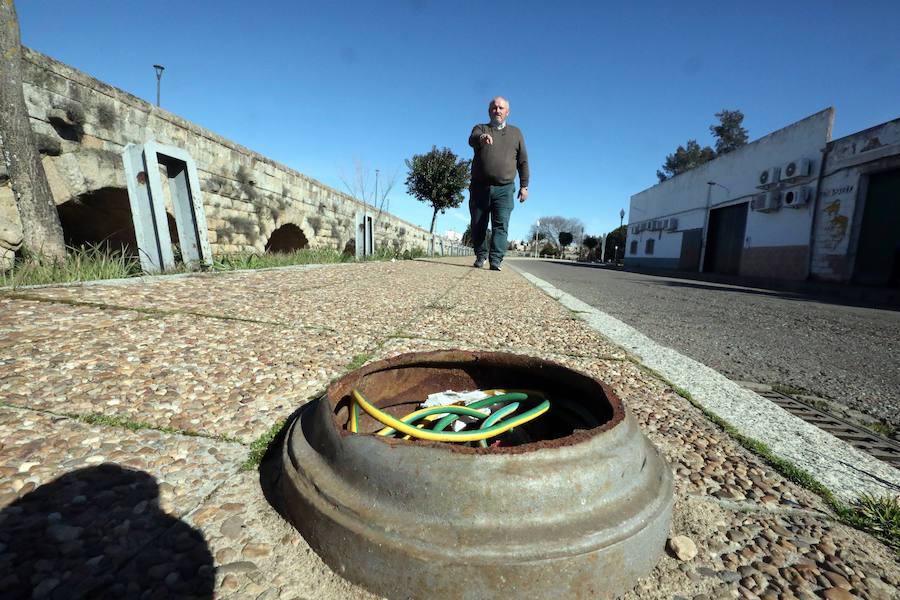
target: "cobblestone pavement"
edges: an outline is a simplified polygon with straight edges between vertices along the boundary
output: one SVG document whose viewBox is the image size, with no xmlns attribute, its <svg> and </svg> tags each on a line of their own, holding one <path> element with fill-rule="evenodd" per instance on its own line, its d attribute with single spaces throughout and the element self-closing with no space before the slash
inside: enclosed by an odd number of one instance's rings
<svg viewBox="0 0 900 600">
<path fill-rule="evenodd" d="M 676 481 L 673 535 L 690 537 L 699 552 L 686 561 L 669 552 L 624 598 L 668 599 L 741 598 L 886 600 L 900 596 L 900 565 L 895 554 L 871 537 L 838 523 L 821 498 L 790 482 L 730 438 L 687 401 L 631 361 L 628 356 L 513 271 L 474 271 L 466 258 L 329 266 L 145 279 L 128 282 L 0 292 L 0 592 L 2 598 L 67 598 L 76 597 L 280 599 L 321 600 L 375 597 L 331 571 L 267 500 L 264 470 L 240 470 L 254 443 L 324 389 L 330 381 L 364 359 L 377 360 L 404 352 L 447 348 L 507 350 L 551 359 L 609 382 L 669 461 Z"/>
</svg>

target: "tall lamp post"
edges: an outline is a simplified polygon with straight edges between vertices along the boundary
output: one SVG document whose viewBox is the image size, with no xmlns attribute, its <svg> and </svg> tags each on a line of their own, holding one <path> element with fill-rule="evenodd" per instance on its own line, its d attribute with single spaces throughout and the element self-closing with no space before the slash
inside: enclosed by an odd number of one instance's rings
<svg viewBox="0 0 900 600">
<path fill-rule="evenodd" d="M 161 77 L 164 67 L 160 65 L 153 65 L 156 72 L 157 82 L 157 106 L 160 107 L 160 83 Z"/>
<path fill-rule="evenodd" d="M 620 228 L 622 227 L 623 221 L 625 214 L 625 213 L 624 209 L 620 209 Z"/>
</svg>

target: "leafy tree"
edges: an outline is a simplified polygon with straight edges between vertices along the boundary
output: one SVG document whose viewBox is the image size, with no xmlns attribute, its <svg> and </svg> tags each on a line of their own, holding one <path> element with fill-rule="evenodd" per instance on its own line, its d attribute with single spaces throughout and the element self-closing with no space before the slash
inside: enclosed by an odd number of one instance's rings
<svg viewBox="0 0 900 600">
<path fill-rule="evenodd" d="M 696 140 L 692 139 L 687 142 L 686 146 L 679 146 L 676 150 L 674 154 L 667 155 L 666 160 L 662 167 L 663 171 L 657 170 L 657 176 L 660 182 L 664 181 L 668 179 L 712 160 L 716 157 L 716 153 L 711 147 L 707 146 L 701 148 Z"/>
<path fill-rule="evenodd" d="M 461 241 L 461 245 L 472 248 L 471 227 L 470 223 L 466 228 L 466 229 L 462 236 Z"/>
<path fill-rule="evenodd" d="M 614 260 L 618 260 L 619 257 L 624 257 L 625 253 L 626 236 L 627 226 L 625 225 L 615 229 L 607 234 L 605 249 L 605 253 L 606 257 L 613 257 Z M 619 250 L 615 250 L 617 246 Z"/>
<path fill-rule="evenodd" d="M 716 139 L 715 150 L 708 146 L 700 147 L 696 140 L 689 140 L 685 146 L 679 146 L 674 154 L 668 155 L 662 169 L 657 171 L 657 176 L 660 182 L 712 160 L 718 156 L 732 151 L 746 144 L 748 139 L 748 131 L 741 126 L 745 115 L 739 110 L 730 110 L 724 109 L 715 115 L 721 122 L 717 125 L 711 125 L 709 129 Z"/>
<path fill-rule="evenodd" d="M 66 254 L 63 232 L 58 213 L 34 139 L 25 102 L 22 81 L 22 49 L 16 9 L 12 0 L 0 1 L 0 86 L 0 148 L 9 176 L 23 230 L 24 244 L 34 255 L 63 258 Z"/>
<path fill-rule="evenodd" d="M 469 224 L 466 229 L 462 236 L 461 242 L 464 246 L 472 248 L 472 243 L 471 224 Z M 490 247 L 492 236 L 492 229 L 488 228 L 486 232 L 486 244 Z"/>
<path fill-rule="evenodd" d="M 406 181 L 407 191 L 418 200 L 432 206 L 434 210 L 429 233 L 433 233 L 436 217 L 439 211 L 443 214 L 449 208 L 459 207 L 463 200 L 462 190 L 469 185 L 471 160 L 458 160 L 456 155 L 448 148 L 437 149 L 435 145 L 428 154 L 416 155 L 405 161 L 409 171 Z"/>
<path fill-rule="evenodd" d="M 596 254 L 595 249 L 600 245 L 600 239 L 590 235 L 586 235 L 582 241 L 582 246 L 587 249 L 587 254 L 585 258 L 588 260 L 593 260 L 596 258 Z"/>
<path fill-rule="evenodd" d="M 740 110 L 731 111 L 724 109 L 720 112 L 714 115 L 720 120 L 720 125 L 714 125 L 709 128 L 711 132 L 716 138 L 716 152 L 720 155 L 730 152 L 746 144 L 748 137 L 748 133 L 746 129 L 742 127 L 742 123 L 744 116 Z"/>
<path fill-rule="evenodd" d="M 560 243 L 560 247 L 565 247 L 571 244 L 574 238 L 570 232 L 564 231 L 559 233 L 559 237 L 558 238 Z"/>
<path fill-rule="evenodd" d="M 546 256 L 556 257 L 560 255 L 560 249 L 553 244 L 547 242 L 542 246 L 540 250 L 540 254 Z"/>
</svg>

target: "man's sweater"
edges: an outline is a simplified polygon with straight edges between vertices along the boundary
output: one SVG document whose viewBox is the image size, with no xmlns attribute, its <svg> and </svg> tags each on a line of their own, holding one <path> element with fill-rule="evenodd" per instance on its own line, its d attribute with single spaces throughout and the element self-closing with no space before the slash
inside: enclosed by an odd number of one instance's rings
<svg viewBox="0 0 900 600">
<path fill-rule="evenodd" d="M 520 187 L 528 187 L 529 171 L 527 152 L 521 131 L 515 126 L 507 125 L 502 129 L 497 129 L 488 124 L 479 124 L 474 127 L 469 138 L 469 145 L 474 148 L 474 158 L 472 168 L 472 182 L 480 184 L 503 185 L 514 183 L 517 170 L 519 174 Z M 479 143 L 479 137 L 487 132 L 493 139 L 493 145 Z"/>
</svg>

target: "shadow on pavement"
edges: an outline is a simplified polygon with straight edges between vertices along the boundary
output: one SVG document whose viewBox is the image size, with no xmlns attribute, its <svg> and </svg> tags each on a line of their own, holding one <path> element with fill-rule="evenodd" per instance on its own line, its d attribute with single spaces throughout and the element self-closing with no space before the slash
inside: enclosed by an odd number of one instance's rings
<svg viewBox="0 0 900 600">
<path fill-rule="evenodd" d="M 26 494 L 0 511 L 0 597 L 5 599 L 46 598 L 130 598 L 213 599 L 215 570 L 212 556 L 200 532 L 181 521 L 163 512 L 158 506 L 159 489 L 156 480 L 148 473 L 109 463 L 70 472 Z"/>
</svg>

